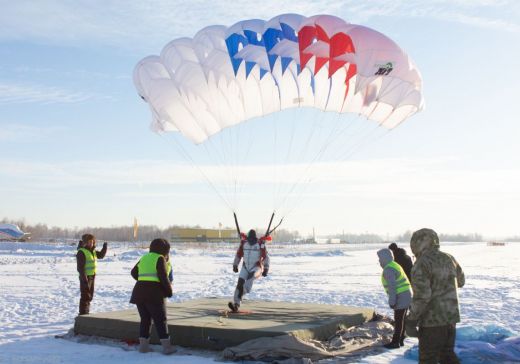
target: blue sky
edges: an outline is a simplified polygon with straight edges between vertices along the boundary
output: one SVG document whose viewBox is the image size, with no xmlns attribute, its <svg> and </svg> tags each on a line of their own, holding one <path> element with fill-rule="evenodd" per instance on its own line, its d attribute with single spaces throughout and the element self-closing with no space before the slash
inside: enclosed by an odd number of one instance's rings
<svg viewBox="0 0 520 364">
<path fill-rule="evenodd" d="M 131 79 L 134 65 L 147 55 L 158 54 L 166 43 L 178 37 L 191 36 L 209 24 L 231 25 L 237 21 L 252 18 L 268 19 L 281 13 L 293 12 L 304 15 L 329 14 L 376 29 L 396 41 L 413 59 L 423 75 L 426 109 L 391 132 L 360 149 L 346 161 L 314 166 L 315 181 L 287 217 L 285 227 L 308 233 L 314 228 L 321 234 L 345 231 L 394 234 L 427 226 L 442 232 L 480 232 L 492 238 L 520 233 L 517 217 L 520 203 L 520 128 L 517 114 L 520 77 L 520 3 L 516 1 L 300 1 L 296 6 L 268 0 L 255 4 L 236 0 L 233 7 L 222 1 L 171 2 L 81 1 L 0 1 L 0 216 L 58 226 L 105 226 L 131 224 L 135 215 L 142 224 L 154 224 L 164 227 L 172 224 L 233 225 L 232 215 L 203 178 L 172 149 L 168 141 L 149 130 L 149 109 L 138 97 Z M 273 206 L 264 202 L 274 179 L 270 176 L 257 181 L 250 194 L 241 198 L 239 212 L 245 226 L 261 226 Z"/>
</svg>

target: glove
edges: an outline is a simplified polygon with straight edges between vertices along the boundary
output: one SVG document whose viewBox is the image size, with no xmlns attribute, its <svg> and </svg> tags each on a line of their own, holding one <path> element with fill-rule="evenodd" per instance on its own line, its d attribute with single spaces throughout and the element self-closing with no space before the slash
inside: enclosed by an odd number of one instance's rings
<svg viewBox="0 0 520 364">
<path fill-rule="evenodd" d="M 104 242 L 103 245 L 103 249 L 106 249 L 108 244 L 106 243 L 108 242 Z"/>
<path fill-rule="evenodd" d="M 418 337 L 419 335 L 418 329 L 417 326 L 417 321 L 415 320 L 411 320 L 407 318 L 405 320 L 405 331 L 407 336 L 412 337 Z"/>
<path fill-rule="evenodd" d="M 237 265 L 233 265 L 233 272 L 238 273 L 238 266 Z"/>
<path fill-rule="evenodd" d="M 269 274 L 268 273 L 269 269 L 267 268 L 265 268 L 262 273 L 262 276 L 265 277 Z"/>
</svg>

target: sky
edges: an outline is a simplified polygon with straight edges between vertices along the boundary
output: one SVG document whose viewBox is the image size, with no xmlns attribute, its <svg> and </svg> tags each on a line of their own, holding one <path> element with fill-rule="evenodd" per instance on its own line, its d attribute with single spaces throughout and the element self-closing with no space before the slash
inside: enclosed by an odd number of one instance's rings
<svg viewBox="0 0 520 364">
<path fill-rule="evenodd" d="M 287 174 L 298 175 L 306 168 L 276 159 L 273 166 L 260 167 L 246 158 L 239 167 L 250 192 L 233 196 L 237 204 L 229 206 L 221 200 L 222 191 L 205 181 L 227 171 L 225 166 L 204 161 L 191 164 L 179 153 L 176 135 L 159 135 L 149 130 L 151 116 L 147 106 L 138 96 L 131 77 L 136 63 L 147 55 L 158 54 L 169 41 L 181 37 L 193 37 L 198 30 L 215 23 L 230 26 L 240 20 L 255 18 L 267 20 L 281 13 L 328 14 L 381 31 L 402 47 L 421 71 L 426 108 L 390 132 L 377 135 L 341 160 L 320 161 L 312 166 L 310 183 L 294 197 L 291 205 L 276 217 L 285 216 L 283 227 L 306 234 L 352 233 L 367 232 L 392 235 L 429 226 L 441 233 L 479 233 L 491 239 L 520 234 L 518 220 L 520 201 L 520 128 L 517 115 L 520 48 L 520 2 L 512 0 L 394 1 L 299 1 L 297 5 L 268 0 L 260 3 L 216 1 L 147 1 L 138 2 L 116 1 L 0 1 L 0 218 L 23 219 L 29 224 L 40 223 L 63 227 L 131 225 L 135 216 L 141 224 L 164 227 L 176 224 L 209 226 L 233 226 L 232 208 L 236 209 L 243 226 L 264 226 L 277 202 L 273 198 Z M 314 111 L 299 110 L 300 114 L 283 113 L 266 119 L 269 126 L 287 119 L 318 117 Z M 258 129 L 253 120 L 251 128 L 259 137 L 273 128 Z M 304 138 L 297 140 L 301 147 L 306 143 Z"/>
</svg>

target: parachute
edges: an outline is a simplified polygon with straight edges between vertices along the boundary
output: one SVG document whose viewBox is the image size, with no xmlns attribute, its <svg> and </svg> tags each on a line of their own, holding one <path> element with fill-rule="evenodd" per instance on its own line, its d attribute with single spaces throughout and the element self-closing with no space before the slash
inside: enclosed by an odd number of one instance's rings
<svg viewBox="0 0 520 364">
<path fill-rule="evenodd" d="M 311 108 L 334 115 L 342 122 L 341 115 L 353 115 L 365 119 L 386 130 L 394 128 L 424 107 L 421 76 L 416 66 L 399 46 L 385 35 L 366 27 L 349 23 L 337 17 L 328 15 L 305 16 L 294 14 L 282 14 L 267 21 L 255 19 L 241 21 L 231 26 L 213 25 L 200 30 L 193 38 L 177 38 L 165 46 L 159 56 L 147 56 L 136 65 L 133 76 L 134 83 L 140 97 L 147 102 L 152 114 L 152 129 L 160 133 L 177 132 L 195 145 L 216 144 L 210 141 L 228 130 L 242 130 L 247 120 L 269 120 L 267 116 L 295 108 L 306 109 Z M 237 165 L 237 155 L 242 156 L 247 145 L 238 143 L 233 147 L 234 139 L 245 139 L 240 135 L 222 143 L 222 148 L 209 153 L 220 158 L 225 153 L 230 153 L 231 164 Z M 321 141 L 325 147 L 316 147 L 315 154 L 321 156 L 334 137 L 343 135 L 341 129 L 333 129 Z M 302 116 L 291 114 L 294 124 L 291 129 L 297 131 L 305 127 Z M 315 129 L 310 130 L 311 135 L 299 143 L 315 144 Z M 292 135 L 280 133 L 280 137 L 292 146 Z M 279 125 L 266 123 L 266 128 L 271 131 Z M 307 160 L 312 164 L 318 159 L 315 155 Z M 230 184 L 236 186 L 236 177 Z M 280 139 L 274 143 L 280 145 Z"/>
</svg>

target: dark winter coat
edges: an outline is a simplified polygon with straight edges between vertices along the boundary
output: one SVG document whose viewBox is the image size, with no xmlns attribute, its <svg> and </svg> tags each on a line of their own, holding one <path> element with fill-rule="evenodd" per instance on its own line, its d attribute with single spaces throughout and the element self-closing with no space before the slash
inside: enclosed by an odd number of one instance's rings
<svg viewBox="0 0 520 364">
<path fill-rule="evenodd" d="M 412 258 L 407 254 L 405 249 L 401 248 L 389 248 L 391 249 L 394 256 L 394 260 L 402 267 L 406 275 L 410 281 L 412 277 L 411 272 L 413 265 Z"/>
<path fill-rule="evenodd" d="M 130 303 L 137 304 L 150 303 L 159 304 L 164 302 L 164 297 L 172 297 L 172 287 L 167 275 L 166 261 L 164 256 L 168 254 L 170 247 L 166 240 L 160 239 L 155 239 L 150 246 L 150 252 L 156 253 L 162 255 L 157 261 L 156 267 L 158 276 L 160 282 L 144 281 L 138 281 L 139 272 L 138 267 L 138 262 L 131 271 L 132 277 L 137 281 L 133 289 L 130 301 Z M 155 244 L 157 240 L 161 240 L 164 242 Z"/>
</svg>

